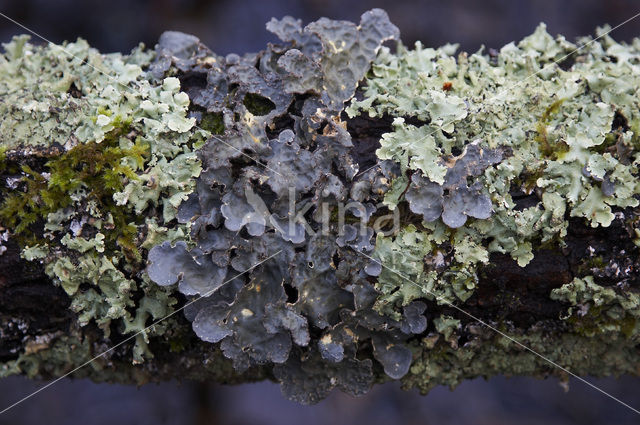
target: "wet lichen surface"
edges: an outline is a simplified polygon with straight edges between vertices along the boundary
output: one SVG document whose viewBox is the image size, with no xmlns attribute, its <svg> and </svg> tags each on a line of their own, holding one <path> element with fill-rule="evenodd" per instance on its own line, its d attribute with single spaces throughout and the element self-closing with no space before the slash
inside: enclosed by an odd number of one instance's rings
<svg viewBox="0 0 640 425">
<path fill-rule="evenodd" d="M 4 310 L 0 338 L 9 342 L 1 352 L 0 375 L 59 376 L 116 344 L 123 343 L 78 373 L 95 379 L 139 383 L 170 376 L 172 363 L 183 377 L 231 382 L 268 377 L 279 381 L 286 397 L 306 404 L 320 401 L 335 387 L 358 396 L 377 382 L 394 379 L 425 392 L 436 385 L 455 385 L 465 379 L 496 374 L 568 377 L 551 363 L 475 320 L 474 316 L 576 374 L 613 375 L 638 372 L 638 245 L 640 41 L 621 45 L 606 35 L 593 42 L 550 37 L 542 24 L 531 36 L 495 51 L 456 54 L 456 46 L 406 48 L 383 10 L 364 13 L 359 24 L 323 18 L 306 26 L 289 17 L 266 24 L 282 41 L 256 54 L 217 56 L 192 35 L 165 32 L 153 51 L 140 46 L 129 55 L 101 55 L 81 40 L 62 46 L 37 47 L 22 36 L 7 44 L 0 60 L 0 172 L 2 179 L 0 213 L 0 259 L 19 252 L 24 260 L 16 274 L 39 266 L 50 280 L 44 285 L 67 315 L 54 324 L 36 309 L 26 318 Z M 0 289 L 8 299 L 19 277 L 0 277 Z"/>
</svg>

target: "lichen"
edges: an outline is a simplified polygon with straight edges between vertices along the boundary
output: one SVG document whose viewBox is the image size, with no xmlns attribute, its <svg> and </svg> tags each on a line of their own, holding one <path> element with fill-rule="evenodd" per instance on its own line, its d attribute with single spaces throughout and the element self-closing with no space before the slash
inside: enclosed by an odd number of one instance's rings
<svg viewBox="0 0 640 425">
<path fill-rule="evenodd" d="M 555 371 L 542 358 L 462 315 L 450 305 L 483 308 L 477 299 L 481 273 L 494 255 L 507 255 L 525 268 L 540 249 L 563 251 L 571 220 L 597 228 L 623 224 L 637 244 L 640 227 L 636 212 L 640 190 L 638 145 L 640 126 L 638 107 L 640 44 L 620 45 L 606 35 L 591 43 L 579 39 L 580 50 L 562 37 L 552 38 L 542 24 L 532 35 L 497 52 L 456 53 L 457 45 L 390 49 L 382 44 L 400 36 L 381 9 L 363 13 L 359 25 L 324 18 L 305 26 L 293 18 L 274 19 L 266 25 L 281 41 L 256 54 L 217 56 L 193 36 L 176 32 L 163 33 L 154 52 L 138 46 L 130 55 L 101 55 L 81 40 L 61 46 L 34 47 L 25 36 L 13 39 L 0 58 L 0 94 L 10 101 L 0 104 L 0 175 L 3 179 L 0 240 L 21 240 L 23 258 L 43 264 L 48 275 L 69 295 L 76 325 L 85 330 L 96 324 L 107 342 L 114 330 L 123 336 L 137 334 L 129 356 L 135 364 L 153 355 L 148 339 L 166 337 L 159 346 L 178 354 L 197 347 L 198 361 L 215 362 L 226 356 L 237 372 L 261 367 L 280 382 L 285 396 L 303 403 L 318 402 L 335 387 L 355 395 L 364 394 L 374 382 L 395 379 L 426 392 L 439 383 L 453 386 L 466 378 L 497 373 L 545 376 Z M 637 338 L 638 296 L 625 280 L 633 265 L 611 264 L 608 254 L 577 267 L 574 281 L 550 292 L 547 300 L 562 309 L 562 316 L 521 328 L 500 317 L 486 322 L 578 373 L 600 371 L 604 374 L 630 372 Z M 73 340 L 75 334 L 58 344 L 81 344 L 73 360 L 36 339 L 17 359 L 4 365 L 0 375 L 20 372 L 37 375 L 52 358 L 56 376 L 89 352 L 86 340 Z M 353 141 L 349 122 L 363 113 L 391 124 L 379 140 Z M 182 305 L 195 342 L 171 328 L 181 321 L 174 318 L 146 327 Z M 571 52 L 574 62 L 553 64 Z M 29 154 L 39 159 L 24 164 Z"/>
<path fill-rule="evenodd" d="M 5 45 L 5 54 L 0 57 L 0 91 L 3 97 L 0 131 L 3 137 L 4 198 L 0 206 L 0 222 L 24 248 L 23 258 L 43 263 L 47 274 L 71 296 L 71 306 L 81 327 L 94 321 L 109 338 L 112 322 L 122 323 L 124 335 L 144 330 L 149 318 L 159 319 L 171 312 L 175 299 L 138 273 L 144 265 L 142 243 L 157 221 L 169 222 L 175 218 L 178 206 L 195 187 L 194 178 L 199 175 L 201 167 L 194 151 L 209 133 L 194 128 L 195 118 L 187 118 L 188 96 L 181 91 L 178 78 L 155 80 L 141 69 L 148 66 L 153 54 L 140 46 L 129 55 L 101 55 L 82 40 L 60 46 L 36 47 L 23 35 Z M 147 347 L 148 335 L 144 331 L 137 339 L 133 352 L 133 360 L 138 363 L 151 354 Z M 39 152 L 46 162 L 39 172 L 29 165 L 15 166 L 29 152 Z M 161 324 L 151 332 L 160 335 L 164 329 Z"/>
<path fill-rule="evenodd" d="M 419 353 L 414 360 L 409 373 L 401 380 L 404 388 L 415 388 L 425 394 L 438 385 L 444 385 L 454 388 L 465 380 L 481 376 L 485 377 L 500 374 L 508 376 L 521 376 L 525 375 L 540 378 L 555 376 L 564 382 L 570 377 L 566 372 L 556 367 L 544 358 L 548 359 L 577 375 L 608 376 L 619 376 L 623 374 L 636 374 L 636 343 L 615 331 L 602 332 L 593 337 L 588 337 L 560 329 L 554 333 L 544 332 L 544 324 L 524 332 L 512 326 L 503 327 L 504 332 L 532 350 L 530 351 L 487 328 L 475 323 L 470 323 L 459 331 L 469 336 L 464 345 L 452 344 L 437 334 L 428 335 L 416 349 Z"/>
<path fill-rule="evenodd" d="M 411 211 L 422 216 L 416 239 L 430 242 L 420 251 L 425 263 L 442 262 L 448 278 L 428 269 L 412 254 L 405 237 L 407 230 L 389 237 L 378 236 L 375 253 L 386 264 L 412 276 L 415 283 L 408 283 L 390 271 L 382 273 L 377 284 L 384 292 L 379 302 L 400 305 L 425 296 L 425 291 L 439 294 L 449 302 L 457 301 L 436 288 L 445 287 L 462 301 L 468 298 L 477 278 L 477 264 L 486 262 L 490 253 L 508 253 L 524 268 L 533 258 L 533 250 L 550 246 L 562 247 L 569 217 L 583 217 L 592 227 L 609 226 L 614 218 L 613 210 L 637 206 L 640 187 L 636 138 L 626 123 L 637 123 L 640 119 L 632 93 L 636 92 L 640 79 L 632 62 L 638 58 L 637 44 L 629 46 L 616 43 L 609 37 L 583 45 L 574 63 L 566 69 L 552 62 L 578 48 L 560 36 L 554 40 L 542 23 L 534 33 L 517 44 L 510 43 L 496 53 L 486 54 L 483 49 L 471 55 L 463 52 L 454 57 L 456 46 L 447 45 L 438 49 L 424 47 L 418 42 L 412 51 L 400 45 L 397 54 L 382 48 L 363 87 L 363 96 L 351 102 L 347 110 L 351 117 L 364 112 L 372 117 L 394 116 L 393 131 L 382 135 L 377 153 L 379 159 L 396 161 L 402 169 L 384 200 L 392 208 L 406 200 Z M 477 168 L 462 181 L 466 190 L 462 191 L 451 185 L 450 174 L 467 151 L 482 145 L 490 160 L 479 159 Z M 440 238 L 441 222 L 451 228 L 452 237 Z M 447 198 L 451 207 L 455 213 L 447 213 Z M 460 284 L 462 271 L 469 277 Z M 449 282 L 455 276 L 458 283 Z"/>
<path fill-rule="evenodd" d="M 640 295 L 634 291 L 627 290 L 617 287 L 604 287 L 595 283 L 593 276 L 586 276 L 582 278 L 574 278 L 573 281 L 551 292 L 551 298 L 556 300 L 565 301 L 570 305 L 564 318 L 578 333 L 591 337 L 610 332 L 620 332 L 626 337 L 637 341 L 640 331 L 635 324 L 640 316 Z"/>
<path fill-rule="evenodd" d="M 374 292 L 363 269 L 369 260 L 353 252 L 371 252 L 374 230 L 369 225 L 381 196 L 370 186 L 349 197 L 342 182 L 352 182 L 359 169 L 352 151 L 353 143 L 340 116 L 345 102 L 351 99 L 384 40 L 397 38 L 397 30 L 381 10 L 363 13 L 360 25 L 323 19 L 305 26 L 289 18 L 271 21 L 267 27 L 283 40 L 256 56 L 216 58 L 215 65 L 203 71 L 197 62 L 200 49 L 180 59 L 189 73 L 206 74 L 207 86 L 190 92 L 193 103 L 211 113 L 222 114 L 226 127 L 221 138 L 211 138 L 199 153 L 204 169 L 199 178 L 196 193 L 180 206 L 178 219 L 191 225 L 190 239 L 157 245 L 149 251 L 147 275 L 160 286 L 176 285 L 185 296 L 205 296 L 186 312 L 196 334 L 204 341 L 218 344 L 239 372 L 260 364 L 279 365 L 274 370 L 288 396 L 304 402 L 317 401 L 336 385 L 357 395 L 367 390 L 373 382 L 372 362 L 357 360 L 358 346 L 368 340 L 374 345 L 373 356 L 394 379 L 407 373 L 411 356 L 403 341 L 422 330 L 416 305 L 407 306 L 407 313 L 385 318 L 372 310 Z M 323 221 L 322 204 L 331 212 L 344 207 L 349 220 Z M 300 394 L 301 379 L 317 382 L 310 394 Z M 365 183 L 383 177 L 371 172 L 358 179 Z M 311 224 L 305 221 L 307 212 L 314 217 Z M 337 376 L 319 373 L 330 368 Z M 327 225 L 329 234 L 320 232 Z"/>
<path fill-rule="evenodd" d="M 72 146 L 79 140 L 93 140 L 100 142 L 113 127 L 112 121 L 118 116 L 125 118 L 127 114 L 118 113 L 121 107 L 127 110 L 128 101 L 121 93 L 120 84 L 137 87 L 136 79 L 142 72 L 140 65 L 150 60 L 150 54 L 141 47 L 136 48 L 129 56 L 100 54 L 97 50 L 90 48 L 86 41 L 80 39 L 74 43 L 67 43 L 61 46 L 52 45 L 39 47 L 29 42 L 30 36 L 22 35 L 3 45 L 5 52 L 0 58 L 0 90 L 4 101 L 0 107 L 0 132 L 3 136 L 3 146 L 12 149 L 22 146 L 32 148 L 58 146 Z"/>
</svg>

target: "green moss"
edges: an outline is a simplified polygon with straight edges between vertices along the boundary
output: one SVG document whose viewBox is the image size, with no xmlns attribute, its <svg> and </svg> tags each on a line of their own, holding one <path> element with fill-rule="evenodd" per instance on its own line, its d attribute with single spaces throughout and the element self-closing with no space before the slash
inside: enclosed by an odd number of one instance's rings
<svg viewBox="0 0 640 425">
<path fill-rule="evenodd" d="M 587 275 L 593 272 L 593 269 L 602 269 L 608 264 L 604 260 L 602 256 L 595 256 L 591 257 L 586 257 L 580 261 L 576 271 L 577 271 L 578 276 L 582 276 Z"/>
<path fill-rule="evenodd" d="M 169 348 L 171 352 L 178 353 L 182 352 L 185 350 L 188 343 L 189 342 L 186 336 L 182 336 L 178 337 L 172 338 L 168 341 L 169 343 Z"/>
<path fill-rule="evenodd" d="M 266 115 L 274 109 L 275 109 L 275 104 L 269 99 L 263 96 L 253 93 L 248 93 L 244 96 L 243 103 L 248 111 L 254 115 L 262 116 Z"/>
<path fill-rule="evenodd" d="M 137 234 L 137 228 L 132 223 L 140 220 L 124 208 L 117 206 L 113 198 L 114 194 L 123 190 L 127 179 L 137 179 L 136 170 L 144 168 L 145 160 L 149 153 L 148 145 L 138 140 L 129 148 L 122 148 L 119 144 L 119 139 L 130 131 L 130 122 L 125 121 L 107 134 L 101 143 L 90 142 L 77 145 L 58 157 L 46 163 L 47 174 L 36 172 L 26 165 L 22 166 L 23 176 L 21 183 L 25 188 L 24 192 L 17 191 L 7 194 L 4 201 L 0 206 L 0 221 L 4 227 L 12 229 L 12 232 L 24 246 L 40 242 L 35 235 L 42 232 L 33 225 L 45 222 L 50 214 L 71 206 L 74 202 L 74 196 L 79 191 L 85 192 L 86 202 L 94 203 L 96 208 L 111 217 L 113 224 L 112 229 L 106 233 L 106 242 L 110 253 L 119 248 L 127 258 L 133 261 L 141 261 L 141 257 L 135 245 L 134 239 Z M 125 159 L 133 161 L 134 166 L 124 163 Z"/>
<path fill-rule="evenodd" d="M 154 53 L 140 45 L 129 55 L 102 55 L 82 40 L 64 45 L 67 51 L 86 61 L 60 59 L 64 52 L 57 45 L 37 46 L 28 43 L 28 37 L 19 37 L 5 45 L 5 54 L 0 56 L 0 95 L 5 101 L 0 104 L 0 130 L 7 159 L 0 162 L 3 176 L 23 175 L 15 187 L 10 180 L 0 191 L 0 222 L 23 247 L 22 257 L 43 264 L 48 276 L 69 295 L 78 325 L 98 324 L 107 339 L 115 323 L 123 335 L 143 331 L 135 340 L 132 352 L 133 361 L 140 362 L 152 355 L 147 345 L 149 336 L 163 334 L 167 329 L 160 325 L 144 332 L 147 320 L 157 320 L 172 312 L 176 300 L 169 295 L 171 291 L 151 284 L 142 273 L 145 237 L 161 240 L 189 233 L 185 226 L 168 230 L 158 224 L 172 222 L 181 203 L 193 190 L 202 166 L 195 152 L 211 134 L 207 131 L 194 128 L 195 118 L 187 117 L 189 98 L 180 88 L 180 80 L 172 77 L 156 81 L 142 69 L 150 65 Z M 32 150 L 45 152 L 49 162 L 18 168 L 19 159 Z"/>
<path fill-rule="evenodd" d="M 40 194 L 47 190 L 47 181 L 42 175 L 34 171 L 27 164 L 21 167 L 24 176 L 22 180 L 26 187 L 24 193 L 20 194 L 12 193 L 6 195 L 4 200 L 0 207 L 0 226 L 11 229 L 14 235 L 22 236 L 21 241 L 23 245 L 37 243 L 37 239 L 35 235 L 35 230 L 29 228 L 48 213 L 49 209 L 44 203 L 40 196 Z"/>
<path fill-rule="evenodd" d="M 541 154 L 546 158 L 557 159 L 561 158 L 565 153 L 569 151 L 569 147 L 565 142 L 557 140 L 553 141 L 549 141 L 548 127 L 553 116 L 557 114 L 561 106 L 566 99 L 558 99 L 545 109 L 536 125 L 536 131 L 537 133 L 535 139 L 538 143 Z"/>
<path fill-rule="evenodd" d="M 222 113 L 203 113 L 201 121 L 199 127 L 213 134 L 223 134 L 225 129 L 224 124 L 223 117 Z"/>
<path fill-rule="evenodd" d="M 0 173 L 1 173 L 5 170 L 7 166 L 6 161 L 6 155 L 7 147 L 5 146 L 0 146 Z"/>
<path fill-rule="evenodd" d="M 627 314 L 622 320 L 620 320 L 618 324 L 623 335 L 628 339 L 632 337 L 635 333 L 636 326 L 637 322 L 637 318 Z"/>
</svg>

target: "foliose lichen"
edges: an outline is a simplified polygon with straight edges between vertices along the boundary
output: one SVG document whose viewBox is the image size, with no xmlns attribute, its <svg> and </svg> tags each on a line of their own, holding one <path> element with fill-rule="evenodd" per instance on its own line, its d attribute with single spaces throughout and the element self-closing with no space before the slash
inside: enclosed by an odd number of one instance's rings
<svg viewBox="0 0 640 425">
<path fill-rule="evenodd" d="M 411 286 L 391 271 L 382 272 L 377 285 L 383 290 L 383 302 L 398 300 L 400 304 L 441 293 L 435 287 L 445 287 L 463 301 L 468 298 L 477 278 L 476 265 L 487 262 L 491 253 L 508 253 L 524 268 L 532 259 L 534 249 L 546 246 L 562 247 L 569 217 L 585 218 L 593 227 L 611 225 L 615 208 L 637 207 L 640 188 L 638 177 L 637 135 L 631 129 L 640 118 L 633 95 L 639 81 L 635 63 L 638 53 L 637 41 L 631 46 L 619 44 L 606 35 L 593 44 L 584 39 L 573 45 L 562 37 L 552 38 L 542 23 L 530 37 L 486 54 L 484 48 L 472 55 L 463 52 L 455 56 L 456 45 L 447 45 L 438 49 L 425 48 L 418 42 L 412 51 L 400 45 L 397 54 L 383 47 L 363 88 L 363 95 L 346 109 L 351 117 L 362 112 L 376 118 L 386 114 L 395 118 L 392 131 L 381 136 L 378 158 L 395 161 L 401 168 L 384 200 L 391 209 L 406 200 L 411 212 L 422 216 L 421 222 L 410 228 L 390 237 L 378 236 L 374 255 L 386 262 L 394 252 L 400 255 L 391 263 L 418 283 Z M 442 294 L 439 301 L 452 302 L 457 298 Z M 441 274 L 434 270 L 432 264 L 440 264 Z M 411 260 L 405 261 L 407 251 Z"/>
<path fill-rule="evenodd" d="M 72 300 L 70 308 L 77 313 L 80 326 L 93 321 L 109 336 L 112 323 L 119 324 L 124 335 L 142 331 L 150 318 L 158 319 L 171 312 L 175 300 L 140 272 L 144 265 L 142 244 L 146 238 L 158 238 L 158 222 L 168 223 L 175 217 L 178 205 L 193 191 L 201 166 L 194 151 L 208 133 L 193 129 L 196 119 L 187 117 L 188 96 L 180 90 L 180 81 L 174 77 L 156 81 L 142 69 L 149 66 L 153 54 L 139 46 L 129 55 L 102 55 L 81 40 L 61 46 L 37 46 L 29 43 L 27 36 L 21 36 L 4 45 L 5 53 L 0 58 L 0 91 L 4 100 L 0 106 L 0 132 L 3 138 L 3 173 L 6 183 L 0 213 L 2 224 L 24 248 L 23 255 L 26 259 L 43 263 L 49 276 L 66 291 Z M 142 361 L 144 355 L 151 355 L 146 345 L 148 338 L 144 332 L 137 337 L 133 360 Z M 46 163 L 40 172 L 25 164 L 17 166 L 21 157 L 34 152 Z M 153 330 L 162 333 L 162 324 Z"/>
<path fill-rule="evenodd" d="M 149 356 L 148 337 L 167 333 L 172 322 L 162 322 L 145 331 L 150 321 L 164 317 L 179 305 L 212 360 L 221 352 L 238 372 L 266 366 L 289 398 L 306 404 L 320 401 L 335 387 L 355 395 L 364 394 L 376 380 L 397 379 L 424 392 L 439 384 L 455 385 L 465 378 L 496 373 L 551 375 L 551 366 L 532 353 L 449 308 L 472 300 L 491 255 L 507 254 L 521 267 L 528 266 L 538 249 L 564 250 L 570 221 L 583 221 L 594 229 L 622 223 L 640 240 L 638 162 L 640 40 L 625 46 L 604 35 L 594 42 L 551 37 L 542 24 L 531 36 L 496 51 L 455 54 L 458 46 L 406 49 L 383 10 L 363 13 L 359 25 L 324 18 L 305 26 L 290 16 L 266 25 L 281 41 L 256 54 L 217 56 L 193 36 L 176 32 L 163 33 L 154 52 L 138 47 L 129 55 L 101 55 L 81 41 L 64 45 L 69 57 L 56 46 L 36 47 L 22 36 L 7 44 L 0 60 L 0 93 L 11 101 L 0 104 L 0 134 L 8 140 L 0 151 L 0 173 L 4 180 L 0 230 L 0 242 L 22 237 L 24 259 L 43 262 L 50 277 L 68 293 L 79 325 L 97 323 L 107 337 L 114 328 L 125 336 L 140 331 L 132 358 L 137 363 Z M 600 266 L 593 261 L 568 284 L 552 290 L 548 299 L 564 307 L 562 316 L 521 330 L 508 321 L 491 321 L 492 325 L 579 373 L 597 367 L 604 375 L 628 372 L 637 339 L 638 296 L 620 262 Z M 379 140 L 354 143 L 348 122 L 364 115 L 390 123 Z M 48 358 L 44 351 L 24 354 L 5 369 L 35 373 L 29 362 Z M 37 153 L 43 163 L 17 167 L 20 152 Z M 616 350 L 585 356 L 604 340 L 616 340 Z M 397 51 L 382 44 L 395 39 Z"/>
<path fill-rule="evenodd" d="M 359 25 L 322 19 L 303 28 L 298 20 L 273 20 L 266 26 L 283 40 L 257 55 L 216 57 L 209 69 L 199 69 L 197 49 L 193 49 L 187 72 L 197 75 L 208 85 L 189 92 L 194 104 L 200 106 L 205 114 L 221 113 L 226 124 L 223 137 L 211 139 L 198 154 L 204 166 L 194 195 L 179 208 L 178 219 L 190 225 L 190 247 L 186 241 L 155 246 L 149 253 L 148 275 L 159 285 L 175 284 L 187 296 L 204 296 L 188 307 L 187 315 L 201 340 L 219 344 L 238 370 L 267 363 L 279 365 L 273 370 L 287 395 L 304 403 L 320 400 L 334 385 L 354 394 L 364 393 L 373 382 L 372 362 L 359 359 L 360 347 L 369 340 L 375 357 L 389 376 L 398 379 L 407 373 L 412 355 L 402 342 L 425 329 L 426 319 L 419 314 L 426 308 L 421 302 L 409 305 L 395 318 L 381 316 L 372 309 L 376 294 L 364 270 L 370 260 L 356 252 L 372 252 L 374 231 L 369 226 L 382 192 L 373 190 L 370 181 L 381 180 L 381 172 L 367 173 L 356 179 L 359 168 L 352 149 L 353 144 L 341 115 L 345 103 L 354 96 L 358 82 L 364 77 L 383 42 L 398 37 L 398 32 L 381 10 L 364 13 Z M 347 203 L 352 223 L 322 219 Z M 369 186 L 351 194 L 347 188 L 359 180 Z M 359 222 L 366 228 L 361 233 L 353 223 Z M 258 101 L 267 108 L 248 107 Z M 311 225 L 305 220 L 313 215 Z"/>
</svg>

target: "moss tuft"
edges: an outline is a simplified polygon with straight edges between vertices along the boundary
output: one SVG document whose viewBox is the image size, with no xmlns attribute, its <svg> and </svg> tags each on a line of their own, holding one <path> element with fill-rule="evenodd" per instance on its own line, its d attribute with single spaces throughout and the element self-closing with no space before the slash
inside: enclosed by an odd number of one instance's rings
<svg viewBox="0 0 640 425">
<path fill-rule="evenodd" d="M 223 134 L 225 129 L 223 117 L 222 113 L 203 113 L 202 119 L 199 125 L 202 129 L 209 132 L 213 134 Z"/>
<path fill-rule="evenodd" d="M 40 242 L 35 235 L 40 231 L 33 225 L 47 220 L 48 215 L 73 205 L 74 195 L 79 191 L 85 192 L 87 202 L 93 202 L 100 211 L 111 216 L 113 221 L 112 229 L 106 235 L 107 249 L 112 252 L 118 248 L 130 260 L 137 262 L 142 260 L 134 241 L 138 231 L 132 223 L 137 220 L 135 215 L 123 208 L 116 205 L 112 195 L 124 189 L 127 179 L 137 179 L 136 170 L 144 168 L 145 160 L 148 155 L 148 145 L 138 140 L 129 148 L 122 148 L 119 144 L 120 137 L 128 133 L 131 123 L 125 120 L 117 127 L 108 133 L 100 144 L 95 141 L 79 144 L 60 156 L 45 163 L 47 173 L 39 173 L 26 165 L 21 166 L 23 175 L 21 182 L 25 190 L 8 193 L 0 207 L 0 220 L 3 226 L 11 229 L 23 246 L 36 244 Z M 134 167 L 124 162 L 125 159 L 133 159 Z"/>
<path fill-rule="evenodd" d="M 253 93 L 248 93 L 244 96 L 243 103 L 248 111 L 254 115 L 262 116 L 266 115 L 270 112 L 275 109 L 276 105 L 269 99 L 263 96 Z"/>
<path fill-rule="evenodd" d="M 550 141 L 547 129 L 551 121 L 551 118 L 559 112 L 560 108 L 566 99 L 562 98 L 555 101 L 548 107 L 545 110 L 536 125 L 537 134 L 534 139 L 538 142 L 541 154 L 546 158 L 550 158 L 555 160 L 561 158 L 563 154 L 569 151 L 569 146 L 564 142 L 560 140 Z"/>
</svg>

